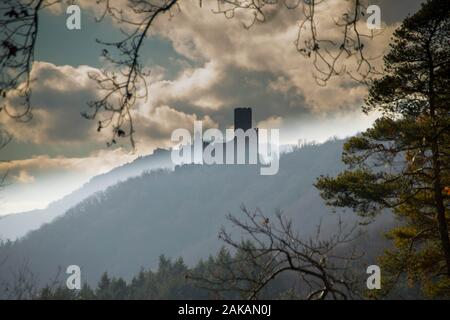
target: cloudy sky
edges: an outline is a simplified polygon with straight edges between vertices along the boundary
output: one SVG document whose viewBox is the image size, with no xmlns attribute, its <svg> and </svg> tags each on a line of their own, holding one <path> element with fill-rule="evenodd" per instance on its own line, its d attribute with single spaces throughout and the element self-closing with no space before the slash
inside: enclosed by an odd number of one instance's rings
<svg viewBox="0 0 450 320">
<path fill-rule="evenodd" d="M 0 114 L 0 125 L 13 134 L 14 140 L 0 152 L 0 159 L 10 161 L 0 164 L 0 171 L 9 170 L 8 185 L 0 193 L 0 215 L 40 208 L 74 190 L 93 176 L 130 161 L 139 155 L 151 153 L 156 147 L 170 147 L 170 133 L 177 128 L 192 128 L 193 120 L 203 120 L 206 127 L 226 128 L 232 124 L 233 108 L 241 106 L 253 107 L 254 124 L 260 127 L 281 128 L 281 143 L 297 143 L 298 139 L 324 141 L 332 136 L 345 137 L 367 128 L 377 115 L 364 115 L 360 109 L 367 89 L 346 76 L 330 80 L 324 88 L 314 82 L 312 62 L 302 57 L 296 50 L 294 43 L 298 30 L 298 22 L 302 16 L 301 10 L 289 10 L 282 8 L 269 12 L 267 21 L 247 30 L 242 25 L 250 18 L 244 13 L 232 19 L 213 13 L 212 1 L 204 1 L 200 9 L 197 0 L 185 0 L 169 15 L 159 17 L 146 41 L 141 54 L 141 61 L 152 70 L 148 80 L 149 99 L 138 103 L 133 114 L 136 125 L 137 151 L 131 154 L 126 140 L 114 148 L 106 147 L 110 132 L 96 133 L 96 122 L 83 119 L 79 113 L 89 110 L 86 103 L 98 97 L 100 93 L 89 79 L 86 73 L 107 67 L 100 58 L 101 46 L 94 41 L 98 38 L 109 41 L 121 39 L 120 26 L 108 19 L 100 23 L 94 22 L 99 13 L 94 1 L 74 1 L 82 7 L 82 30 L 66 30 L 65 6 L 55 7 L 42 13 L 33 72 L 33 120 L 22 125 Z M 383 26 L 381 34 L 367 44 L 370 55 L 376 58 L 386 52 L 392 31 L 407 14 L 415 12 L 420 6 L 420 0 L 372 1 L 381 6 Z M 332 19 L 348 2 L 343 0 L 328 0 L 321 5 L 319 26 L 322 33 L 334 38 L 337 32 Z M 119 6 L 124 6 L 127 1 L 117 1 Z"/>
</svg>

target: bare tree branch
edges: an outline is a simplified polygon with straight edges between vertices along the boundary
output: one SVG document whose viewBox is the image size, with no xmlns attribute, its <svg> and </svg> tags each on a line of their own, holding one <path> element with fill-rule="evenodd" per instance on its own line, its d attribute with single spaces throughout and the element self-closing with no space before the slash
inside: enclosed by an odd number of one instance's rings
<svg viewBox="0 0 450 320">
<path fill-rule="evenodd" d="M 100 73 L 89 73 L 90 78 L 96 82 L 99 89 L 105 93 L 102 99 L 88 103 L 92 113 L 83 113 L 83 116 L 89 119 L 95 119 L 101 112 L 103 117 L 98 122 L 98 132 L 109 126 L 113 126 L 113 136 L 108 145 L 116 144 L 117 138 L 129 137 L 133 150 L 136 146 L 133 137 L 134 131 L 131 110 L 138 99 L 147 99 L 148 95 L 145 77 L 149 75 L 139 61 L 140 50 L 154 20 L 160 15 L 171 10 L 178 0 L 155 1 L 156 5 L 150 1 L 134 0 L 128 0 L 128 7 L 135 15 L 135 20 L 129 20 L 121 10 L 111 6 L 109 0 L 98 1 L 105 4 L 105 12 L 101 18 L 102 19 L 108 14 L 121 23 L 127 24 L 133 30 L 129 31 L 121 30 L 126 36 L 123 40 L 116 42 L 97 41 L 109 48 L 103 50 L 102 55 L 113 67 L 115 71 L 104 70 Z M 118 53 L 118 58 L 109 52 L 113 47 Z M 111 101 L 116 100 L 117 104 Z"/>
<path fill-rule="evenodd" d="M 2 32 L 0 39 L 0 98 L 2 102 L 0 107 L 0 111 L 4 111 L 9 116 L 20 121 L 28 121 L 32 119 L 30 98 L 31 96 L 31 73 L 34 61 L 34 54 L 39 24 L 39 18 L 40 10 L 55 3 L 43 0 L 30 0 L 26 1 L 14 0 L 4 0 L 0 7 L 0 28 Z M 19 107 L 13 108 L 3 102 L 8 95 L 19 99 Z"/>
<path fill-rule="evenodd" d="M 219 268 L 215 268 L 213 273 L 205 275 L 190 275 L 189 277 L 197 281 L 199 285 L 216 292 L 225 291 L 240 292 L 242 296 L 248 299 L 257 299 L 263 290 L 278 276 L 289 272 L 296 275 L 301 286 L 299 290 L 303 299 L 350 299 L 358 295 L 356 288 L 357 281 L 351 271 L 350 264 L 361 257 L 353 251 L 348 256 L 338 254 L 338 249 L 353 241 L 359 234 L 355 233 L 356 226 L 347 229 L 340 219 L 335 234 L 326 240 L 320 240 L 320 226 L 317 231 L 316 236 L 308 240 L 304 240 L 293 229 L 292 222 L 284 218 L 281 212 L 276 213 L 276 220 L 272 221 L 259 210 L 251 212 L 243 206 L 244 220 L 239 219 L 232 215 L 228 216 L 229 221 L 236 227 L 245 234 L 245 239 L 235 240 L 232 235 L 223 229 L 219 236 L 225 243 L 236 251 L 234 259 L 216 260 Z"/>
</svg>

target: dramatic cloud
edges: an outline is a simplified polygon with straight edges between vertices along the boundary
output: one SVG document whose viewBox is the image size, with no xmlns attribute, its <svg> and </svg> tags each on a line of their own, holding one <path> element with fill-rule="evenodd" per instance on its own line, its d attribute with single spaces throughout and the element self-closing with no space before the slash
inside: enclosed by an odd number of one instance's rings
<svg viewBox="0 0 450 320">
<path fill-rule="evenodd" d="M 194 80 L 200 71 L 208 71 L 208 87 L 202 86 L 197 90 L 187 90 L 191 95 L 202 96 L 206 93 L 205 101 L 212 102 L 209 108 L 216 109 L 222 105 L 227 105 L 244 96 L 253 93 L 246 90 L 235 90 L 228 100 L 220 94 L 219 82 L 223 87 L 232 84 L 231 79 L 235 80 L 236 73 L 245 78 L 256 72 L 258 76 L 254 82 L 255 90 L 267 81 L 270 89 L 262 92 L 261 101 L 278 92 L 283 94 L 290 93 L 297 96 L 297 106 L 291 104 L 290 108 L 297 108 L 301 113 L 303 108 L 317 112 L 341 109 L 350 109 L 360 104 L 367 91 L 366 87 L 357 84 L 349 77 L 341 77 L 331 80 L 326 87 L 317 86 L 312 76 L 315 71 L 312 59 L 306 59 L 297 52 L 294 43 L 298 34 L 298 23 L 302 16 L 301 11 L 274 7 L 273 11 L 268 12 L 268 21 L 263 24 L 258 24 L 247 30 L 242 27 L 242 21 L 247 19 L 245 12 L 233 19 L 227 19 L 222 15 L 212 14 L 210 8 L 200 8 L 187 1 L 180 4 L 180 11 L 170 18 L 164 16 L 159 19 L 154 32 L 169 39 L 178 53 L 189 59 L 200 62 L 201 66 L 190 72 L 188 79 Z M 317 10 L 317 20 L 323 38 L 339 41 L 342 32 L 333 21 L 334 15 L 344 12 L 345 8 L 351 2 L 329 1 Z M 368 57 L 381 57 L 386 47 L 393 28 L 385 26 L 384 33 L 372 40 L 366 42 Z M 206 107 L 185 94 L 184 99 L 200 107 Z M 358 25 L 362 32 L 369 33 L 364 22 Z M 346 68 L 356 68 L 351 59 L 347 63 Z M 280 109 L 278 115 L 286 116 Z M 187 79 L 178 79 L 184 83 Z M 274 111 L 270 116 L 277 116 Z"/>
<path fill-rule="evenodd" d="M 338 77 L 330 80 L 326 87 L 318 86 L 313 77 L 315 70 L 311 59 L 304 58 L 297 51 L 294 44 L 298 34 L 298 22 L 303 16 L 301 10 L 288 10 L 283 5 L 273 6 L 266 13 L 267 23 L 254 25 L 250 30 L 244 29 L 243 24 L 253 18 L 253 13 L 244 10 L 238 11 L 234 19 L 227 19 L 223 14 L 213 14 L 216 5 L 215 1 L 204 2 L 203 7 L 199 7 L 196 1 L 180 1 L 179 6 L 172 14 L 160 16 L 151 30 L 151 36 L 159 36 L 169 40 L 176 52 L 184 58 L 182 70 L 175 78 L 168 78 L 164 66 L 149 66 L 157 72 L 149 82 L 149 102 L 140 107 L 140 111 L 147 116 L 154 115 L 157 108 L 166 107 L 183 113 L 200 117 L 208 116 L 220 126 L 230 126 L 232 109 L 237 106 L 249 106 L 255 109 L 255 120 L 258 122 L 278 117 L 285 119 L 300 118 L 311 113 L 351 113 L 360 108 L 368 89 L 348 77 Z M 316 14 L 321 37 L 326 39 L 338 41 L 341 37 L 342 30 L 336 27 L 333 19 L 344 12 L 350 2 L 338 0 L 331 0 L 319 5 Z M 372 41 L 365 41 L 367 58 L 379 57 L 373 64 L 380 66 L 382 56 L 387 48 L 387 43 L 395 25 L 383 25 L 384 31 Z M 358 66 L 350 58 L 345 66 L 349 70 Z M 361 22 L 359 27 L 362 32 L 368 33 L 365 23 Z M 125 2 L 114 2 L 121 8 L 126 12 Z M 93 8 L 88 3 L 86 8 Z"/>
<path fill-rule="evenodd" d="M 237 10 L 234 18 L 228 19 L 222 14 L 214 14 L 217 8 L 217 1 L 204 1 L 201 8 L 196 0 L 179 1 L 170 14 L 160 15 L 150 30 L 152 35 L 162 36 L 170 41 L 177 53 L 186 59 L 185 67 L 177 78 L 169 80 L 163 77 L 150 86 L 150 102 L 147 111 L 166 105 L 179 111 L 202 116 L 208 114 L 214 121 L 223 121 L 225 113 L 235 106 L 250 103 L 252 107 L 257 108 L 258 121 L 279 116 L 286 118 L 301 115 L 307 112 L 330 112 L 346 110 L 353 112 L 355 108 L 360 106 L 363 98 L 367 92 L 366 87 L 357 84 L 349 77 L 341 77 L 330 80 L 326 87 L 317 86 L 312 76 L 315 71 L 311 59 L 305 59 L 297 51 L 294 44 L 298 34 L 298 25 L 303 16 L 301 5 L 296 9 L 289 11 L 281 0 L 277 5 L 266 6 L 266 23 L 254 25 L 249 31 L 242 26 L 253 19 L 254 12 L 247 10 Z M 381 5 L 382 17 L 389 25 L 383 24 L 384 32 L 371 41 L 365 41 L 367 57 L 382 57 L 393 29 L 409 10 L 417 9 L 420 0 L 408 1 L 404 0 L 396 1 L 395 5 L 386 0 L 375 0 L 368 3 Z M 320 38 L 339 42 L 342 36 L 342 29 L 337 28 L 334 21 L 350 8 L 353 2 L 341 0 L 326 0 L 316 6 L 316 22 Z M 128 10 L 127 1 L 113 0 L 109 4 L 118 9 L 131 20 L 140 18 Z M 91 1 L 83 0 L 79 3 L 85 9 L 100 15 L 104 8 Z M 350 58 L 345 67 L 349 70 L 357 67 Z M 364 33 L 369 33 L 363 20 L 358 27 Z M 260 99 L 248 99 L 253 95 L 257 95 Z M 127 28 L 126 23 L 115 27 Z M 378 59 L 374 64 L 380 65 L 382 60 Z M 287 4 L 299 3 L 296 1 L 288 1 Z M 280 95 L 289 96 L 285 99 L 280 99 Z M 149 66 L 157 70 L 161 66 Z M 267 100 L 276 105 L 268 105 Z M 57 8 L 62 13 L 63 7 Z"/>
<path fill-rule="evenodd" d="M 175 78 L 166 76 L 170 73 L 169 66 L 148 65 L 154 73 L 149 81 L 149 102 L 139 107 L 141 113 L 147 116 L 154 115 L 156 109 L 166 106 L 189 115 L 208 116 L 220 126 L 230 126 L 232 108 L 246 105 L 254 108 L 256 121 L 262 121 L 273 117 L 298 118 L 309 113 L 329 113 L 346 111 L 352 112 L 359 107 L 368 89 L 345 76 L 331 79 L 326 87 L 317 86 L 312 76 L 315 71 L 312 59 L 306 59 L 297 52 L 294 43 L 298 34 L 298 25 L 303 16 L 302 9 L 288 10 L 281 1 L 278 5 L 267 6 L 266 23 L 254 25 L 249 31 L 242 26 L 253 18 L 253 12 L 246 10 L 238 10 L 234 19 L 228 19 L 222 14 L 213 14 L 217 7 L 217 1 L 204 1 L 201 8 L 196 0 L 179 1 L 179 6 L 174 8 L 171 13 L 159 16 L 150 30 L 152 36 L 162 37 L 170 41 L 174 49 L 184 60 L 180 59 L 181 71 Z M 316 8 L 317 25 L 321 39 L 340 40 L 342 30 L 336 27 L 334 20 L 351 7 L 351 1 L 335 0 L 326 0 Z M 390 13 L 389 18 L 390 26 L 383 24 L 384 32 L 372 41 L 365 41 L 367 56 L 381 58 L 387 47 L 387 43 L 395 25 L 394 15 Z M 132 20 L 140 19 L 127 10 L 127 1 L 110 1 L 111 5 L 119 9 Z M 82 9 L 92 11 L 97 15 L 102 14 L 102 8 L 91 1 L 80 1 Z M 348 69 L 357 68 L 351 59 L 345 63 Z M 368 33 L 365 23 L 361 22 L 359 27 L 362 32 Z M 386 1 L 377 1 L 383 9 Z M 113 26 L 127 28 L 126 24 Z M 149 57 L 141 56 L 145 62 Z M 380 64 L 380 58 L 375 64 Z"/>
<path fill-rule="evenodd" d="M 25 123 L 21 123 L 7 117 L 1 117 L 0 120 L 8 131 L 12 133 L 17 141 L 29 142 L 42 145 L 63 144 L 79 144 L 87 141 L 98 142 L 100 137 L 95 134 L 95 122 L 83 120 L 80 113 L 88 109 L 87 102 L 96 98 L 98 94 L 93 83 L 88 79 L 87 72 L 95 70 L 86 66 L 75 68 L 68 66 L 56 66 L 50 63 L 42 62 L 36 62 L 33 67 L 32 74 L 34 81 L 32 86 L 33 92 L 32 100 L 33 110 L 33 119 Z M 11 110 L 20 110 L 20 100 L 10 96 L 6 103 Z"/>
<path fill-rule="evenodd" d="M 98 99 L 103 93 L 97 89 L 96 85 L 88 76 L 88 72 L 98 72 L 99 70 L 85 66 L 75 68 L 70 66 L 58 66 L 45 62 L 35 62 L 31 77 L 34 77 L 32 102 L 33 106 L 33 118 L 30 122 L 20 123 L 8 117 L 0 117 L 0 123 L 5 129 L 13 134 L 15 140 L 40 145 L 45 151 L 46 147 L 80 145 L 103 147 L 110 137 L 111 131 L 106 129 L 98 134 L 96 121 L 91 121 L 82 117 L 80 113 L 90 111 L 87 102 Z M 142 141 L 140 153 L 147 152 L 159 146 L 169 144 L 171 131 L 180 127 L 192 127 L 195 120 L 203 120 L 206 126 L 213 127 L 218 126 L 208 116 L 200 117 L 194 114 L 188 114 L 159 103 L 150 106 L 141 100 L 142 105 L 138 105 L 133 112 L 133 117 L 136 123 L 136 128 L 139 133 L 138 140 Z M 167 88 L 167 82 L 156 76 L 149 79 L 149 83 L 154 83 L 150 90 L 161 90 L 160 94 L 150 95 L 164 99 L 178 94 L 182 96 L 193 87 L 205 86 L 209 79 L 203 79 L 203 85 L 201 72 L 197 70 L 195 75 L 182 75 L 179 80 L 174 83 L 175 88 Z M 12 97 L 6 101 L 9 109 L 14 110 L 20 110 L 19 99 Z"/>
</svg>

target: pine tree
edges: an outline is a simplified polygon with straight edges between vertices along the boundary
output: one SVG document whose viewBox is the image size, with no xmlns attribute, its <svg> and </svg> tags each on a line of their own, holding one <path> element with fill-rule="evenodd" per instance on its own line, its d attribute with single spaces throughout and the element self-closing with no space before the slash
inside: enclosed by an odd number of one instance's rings
<svg viewBox="0 0 450 320">
<path fill-rule="evenodd" d="M 112 291 L 111 286 L 111 280 L 106 272 L 104 272 L 98 284 L 97 288 L 95 292 L 96 298 L 100 300 L 109 300 L 113 299 Z"/>
<path fill-rule="evenodd" d="M 442 297 L 450 297 L 450 247 L 449 232 L 450 176 L 450 107 L 448 103 L 450 95 L 450 0 L 428 0 L 416 14 L 406 18 L 400 28 L 395 31 L 390 51 L 385 57 L 385 74 L 372 84 L 364 108 L 365 112 L 378 111 L 381 115 L 370 129 L 351 139 L 345 144 L 342 159 L 349 169 L 334 177 L 320 177 L 315 185 L 330 205 L 351 208 L 361 216 L 372 218 L 384 210 L 390 210 L 401 220 L 401 225 L 389 232 L 388 237 L 393 240 L 395 248 L 387 252 L 381 259 L 385 289 L 389 289 L 406 274 L 410 284 L 420 283 L 426 294 Z"/>
<path fill-rule="evenodd" d="M 95 293 L 87 283 L 84 283 L 79 293 L 79 299 L 84 300 L 94 300 L 95 298 Z"/>
</svg>

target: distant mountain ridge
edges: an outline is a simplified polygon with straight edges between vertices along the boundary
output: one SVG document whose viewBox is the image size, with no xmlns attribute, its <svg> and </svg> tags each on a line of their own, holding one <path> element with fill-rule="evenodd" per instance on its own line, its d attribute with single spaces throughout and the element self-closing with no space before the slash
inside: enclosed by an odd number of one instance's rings
<svg viewBox="0 0 450 320">
<path fill-rule="evenodd" d="M 52 202 L 47 208 L 20 213 L 12 214 L 0 217 L 0 239 L 6 240 L 7 239 L 14 240 L 24 236 L 29 232 L 37 229 L 46 223 L 50 222 L 57 217 L 63 214 L 72 207 L 96 192 L 104 190 L 108 187 L 129 178 L 141 175 L 143 172 L 158 169 L 173 169 L 173 165 L 170 159 L 170 151 L 163 149 L 156 149 L 152 154 L 139 157 L 133 161 L 115 168 L 106 173 L 94 177 L 88 182 L 78 189 L 59 200 Z"/>
</svg>

